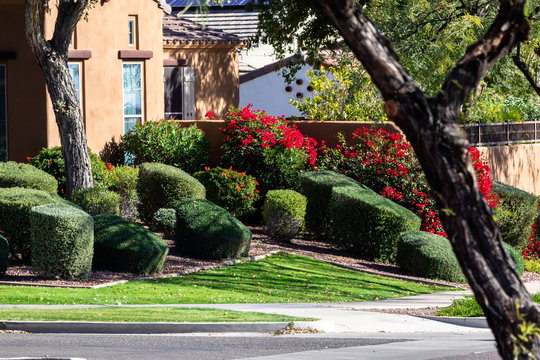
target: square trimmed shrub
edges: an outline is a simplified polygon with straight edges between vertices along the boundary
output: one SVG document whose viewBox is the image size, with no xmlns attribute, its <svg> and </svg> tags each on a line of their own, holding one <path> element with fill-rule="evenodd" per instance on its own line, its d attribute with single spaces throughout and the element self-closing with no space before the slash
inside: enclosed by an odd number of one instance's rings
<svg viewBox="0 0 540 360">
<path fill-rule="evenodd" d="M 9 248 L 9 244 L 6 238 L 0 235 L 0 276 L 4 275 L 6 271 L 8 266 Z"/>
<path fill-rule="evenodd" d="M 250 248 L 252 235 L 251 231 L 228 211 L 209 201 L 204 199 L 193 199 L 181 203 L 176 209 L 177 220 L 176 222 L 175 241 L 182 254 L 191 256 L 202 259 L 227 259 L 247 256 Z"/>
<path fill-rule="evenodd" d="M 107 214 L 120 215 L 120 209 L 121 199 L 120 195 L 113 191 L 98 187 L 92 187 L 86 188 L 74 192 L 71 198 L 71 201 L 82 208 L 86 212 L 93 216 L 103 214 Z"/>
<path fill-rule="evenodd" d="M 51 193 L 57 193 L 58 184 L 57 180 L 51 175 L 31 165 L 10 161 L 8 162 L 0 162 L 0 188 L 7 188 L 16 187 L 42 190 Z"/>
<path fill-rule="evenodd" d="M 137 187 L 137 191 L 139 199 L 139 213 L 142 219 L 146 221 L 151 221 L 155 212 L 161 208 L 174 208 L 183 201 L 190 199 L 204 199 L 207 195 L 204 187 L 200 182 L 190 175 L 182 170 L 173 166 L 157 163 L 143 163 L 140 167 Z"/>
<path fill-rule="evenodd" d="M 29 214 L 31 209 L 36 206 L 52 203 L 68 203 L 57 195 L 55 190 L 53 193 L 41 190 L 13 187 L 15 188 L 0 188 L 0 233 L 9 240 L 10 252 L 13 258 L 17 258 L 17 254 L 20 254 L 22 262 L 30 264 L 30 252 L 31 248 L 30 233 L 30 225 Z"/>
<path fill-rule="evenodd" d="M 148 275 L 162 272 L 169 249 L 168 245 L 159 237 L 150 231 L 139 225 L 116 215 L 99 215 L 94 217 L 94 231 L 95 239 L 93 265 L 94 269 L 114 271 Z"/>
<path fill-rule="evenodd" d="M 46 278 L 57 279 L 78 280 L 87 279 L 91 272 L 94 243 L 94 222 L 92 216 L 74 206 L 60 203 L 54 203 L 33 207 L 30 212 L 30 227 L 32 255 L 32 264 L 35 273 Z"/>
<path fill-rule="evenodd" d="M 306 197 L 299 193 L 293 190 L 270 190 L 266 195 L 263 207 L 263 217 L 266 229 L 271 238 L 278 241 L 289 242 L 301 232 L 304 226 L 307 201 Z"/>
<path fill-rule="evenodd" d="M 336 187 L 351 186 L 358 186 L 363 189 L 369 190 L 368 188 L 356 181 L 342 174 L 328 170 L 323 170 L 312 172 L 304 172 L 299 175 L 300 183 L 300 191 L 307 199 L 307 203 L 305 220 L 306 224 L 306 229 L 311 232 L 324 239 L 328 238 L 330 230 L 331 222 L 329 214 L 329 206 L 332 195 L 332 189 Z"/>
<path fill-rule="evenodd" d="M 496 217 L 504 241 L 518 250 L 522 252 L 527 244 L 531 231 L 531 227 L 535 220 L 538 213 L 538 198 L 531 194 L 506 184 L 494 181 L 492 190 L 499 198 L 499 203 L 496 209 Z"/>
<path fill-rule="evenodd" d="M 357 186 L 333 187 L 329 210 L 331 225 L 331 237 L 330 242 L 358 257 L 379 262 L 394 263 L 397 251 L 397 244 L 400 233 L 420 229 L 420 218 L 405 208 L 368 189 Z"/>
</svg>

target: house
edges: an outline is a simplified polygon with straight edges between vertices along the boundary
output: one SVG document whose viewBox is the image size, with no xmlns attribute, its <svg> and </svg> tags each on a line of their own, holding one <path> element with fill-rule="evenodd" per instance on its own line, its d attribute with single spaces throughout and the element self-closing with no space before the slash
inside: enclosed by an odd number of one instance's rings
<svg viewBox="0 0 540 360">
<path fill-rule="evenodd" d="M 89 12 L 87 21 L 81 20 L 76 26 L 68 56 L 68 64 L 81 105 L 89 147 L 98 154 L 110 141 L 116 141 L 137 122 L 162 119 L 166 114 L 178 118 L 202 118 L 207 110 L 224 113 L 228 105 L 238 105 L 238 49 L 248 44 L 237 37 L 217 31 L 208 32 L 190 22 L 170 17 L 171 7 L 163 0 L 100 0 Z M 0 160 L 25 161 L 26 157 L 35 155 L 41 148 L 59 145 L 60 141 L 53 109 L 41 71 L 24 35 L 24 0 L 0 0 L 0 88 Z M 43 22 L 45 37 L 51 38 L 56 18 L 55 2 L 45 2 L 46 9 Z"/>
</svg>

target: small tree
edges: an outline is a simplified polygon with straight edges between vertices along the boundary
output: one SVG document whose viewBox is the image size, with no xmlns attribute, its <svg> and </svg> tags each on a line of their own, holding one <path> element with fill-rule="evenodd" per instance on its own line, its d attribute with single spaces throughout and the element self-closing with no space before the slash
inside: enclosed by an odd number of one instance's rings
<svg viewBox="0 0 540 360">
<path fill-rule="evenodd" d="M 70 197 L 74 191 L 92 186 L 93 182 L 84 124 L 78 100 L 70 73 L 67 65 L 69 44 L 76 25 L 88 8 L 97 2 L 97 0 L 57 0 L 58 13 L 53 36 L 49 41 L 45 39 L 42 28 L 44 8 L 48 3 L 41 0 L 25 0 L 25 36 L 42 70 L 54 110 L 60 135 L 63 155 L 65 160 L 66 184 L 66 197 Z"/>
</svg>

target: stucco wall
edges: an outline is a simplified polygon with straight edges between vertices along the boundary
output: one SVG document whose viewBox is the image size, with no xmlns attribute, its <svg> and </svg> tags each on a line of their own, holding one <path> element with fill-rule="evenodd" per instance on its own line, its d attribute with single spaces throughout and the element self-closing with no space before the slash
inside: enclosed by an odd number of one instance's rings
<svg viewBox="0 0 540 360">
<path fill-rule="evenodd" d="M 239 100 L 239 84 L 238 61 L 238 53 L 230 45 L 222 46 L 218 44 L 203 46 L 198 44 L 194 46 L 177 44 L 165 46 L 165 56 L 169 59 L 188 59 L 188 66 L 194 67 L 195 77 L 195 119 L 203 119 L 207 111 L 212 111 L 218 116 L 224 116 L 229 105 L 238 106 Z"/>
<path fill-rule="evenodd" d="M 1 64 L 6 64 L 7 86 L 7 110 L 8 160 L 25 161 L 27 156 L 32 156 L 46 145 L 45 86 L 43 76 L 35 58 L 24 36 L 24 0 L 1 0 L 0 6 L 0 52 L 16 52 L 16 58 L 9 60 L 0 60 Z"/>
<path fill-rule="evenodd" d="M 94 8 L 89 11 L 88 21 L 81 20 L 77 25 L 74 46 L 75 50 L 92 50 L 92 58 L 82 61 L 82 80 L 83 114 L 85 121 L 88 144 L 94 152 L 99 153 L 107 142 L 111 141 L 113 137 L 117 142 L 123 133 L 123 99 L 122 66 L 123 62 L 134 62 L 143 63 L 143 114 L 145 120 L 155 120 L 163 118 L 164 101 L 163 92 L 163 69 L 162 18 L 164 13 L 155 1 L 114 0 L 107 2 L 98 2 Z M 60 145 L 60 141 L 50 100 L 47 103 L 48 125 L 48 146 Z M 152 58 L 145 60 L 132 59 L 124 60 L 119 58 L 119 50 L 149 50 L 153 52 Z M 137 47 L 128 46 L 128 17 L 136 14 L 138 25 Z M 45 29 L 48 37 L 52 36 L 57 9 L 53 5 L 46 19 Z"/>
</svg>

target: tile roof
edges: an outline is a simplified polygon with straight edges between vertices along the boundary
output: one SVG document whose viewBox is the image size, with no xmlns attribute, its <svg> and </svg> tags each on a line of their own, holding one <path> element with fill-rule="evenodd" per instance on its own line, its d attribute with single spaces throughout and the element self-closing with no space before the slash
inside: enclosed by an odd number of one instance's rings
<svg viewBox="0 0 540 360">
<path fill-rule="evenodd" d="M 197 0 L 167 0 L 168 4 L 172 7 L 183 7 L 190 6 L 197 7 L 201 5 L 201 1 Z M 211 7 L 221 7 L 223 4 L 223 7 L 238 6 L 243 6 L 247 4 L 249 0 L 224 0 L 222 4 L 210 2 L 209 5 Z"/>
<path fill-rule="evenodd" d="M 198 23 L 203 23 L 210 28 L 219 29 L 246 39 L 256 34 L 258 25 L 258 12 L 247 12 L 243 9 L 220 8 L 212 9 L 207 13 L 203 14 L 199 13 L 194 9 L 189 10 L 182 14 L 180 18 L 189 20 Z"/>
<path fill-rule="evenodd" d="M 247 46 L 247 41 L 233 34 L 230 34 L 223 31 L 197 25 L 193 22 L 188 20 L 177 18 L 176 16 L 166 15 L 163 19 L 163 40 L 164 44 L 225 44 L 234 45 L 237 47 L 242 47 Z"/>
</svg>

